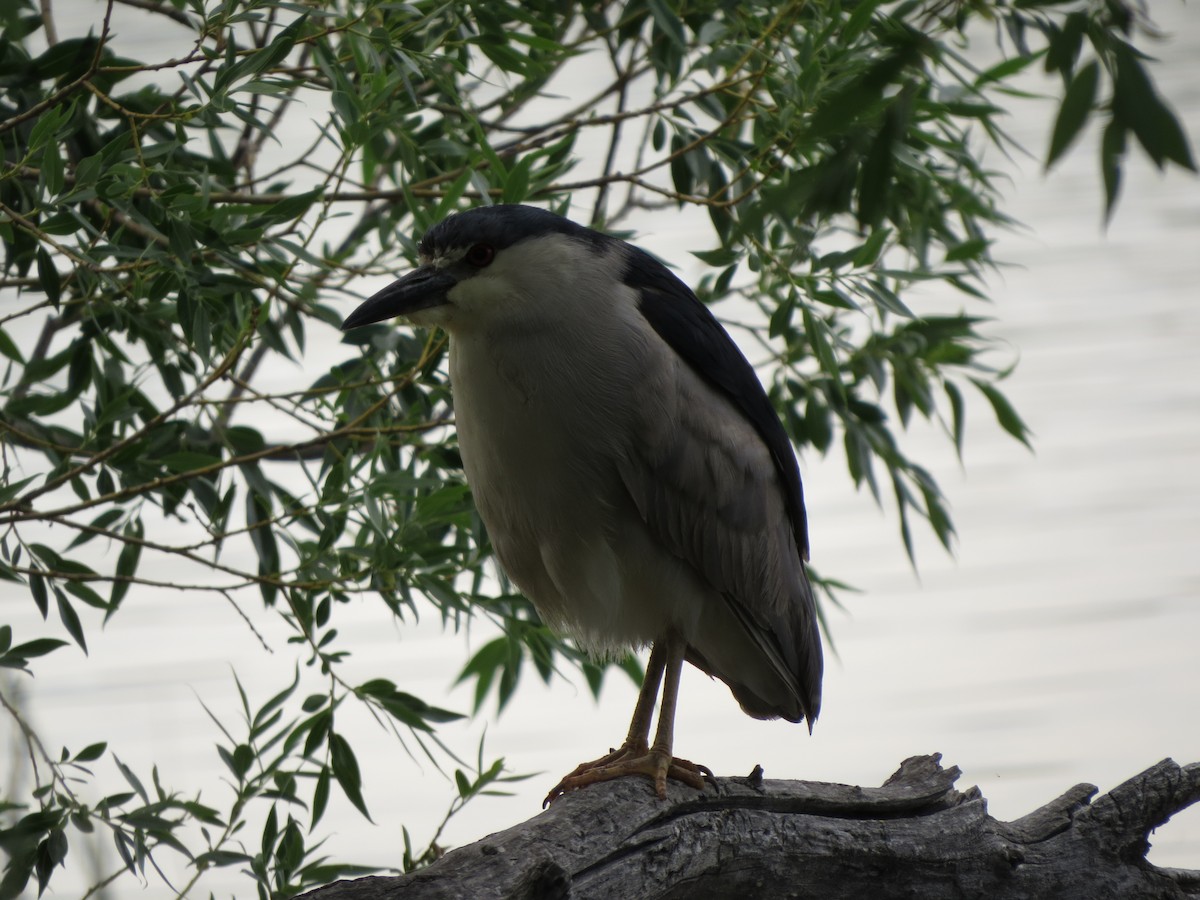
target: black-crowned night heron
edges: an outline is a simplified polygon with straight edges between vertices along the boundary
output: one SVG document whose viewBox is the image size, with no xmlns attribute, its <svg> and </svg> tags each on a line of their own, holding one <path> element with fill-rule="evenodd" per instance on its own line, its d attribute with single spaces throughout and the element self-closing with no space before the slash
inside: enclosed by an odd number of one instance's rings
<svg viewBox="0 0 1200 900">
<path fill-rule="evenodd" d="M 566 632 L 588 651 L 603 653 L 652 644 L 645 679 L 624 745 L 566 775 L 546 799 L 588 784 L 636 772 L 651 777 L 663 799 L 668 777 L 701 788 L 707 769 L 672 756 L 673 720 L 683 660 L 724 682 L 749 716 L 814 722 L 819 710 L 823 657 L 812 593 L 805 569 L 808 545 L 801 482 L 792 447 L 753 369 L 720 324 L 685 284 L 647 253 L 539 208 L 501 204 L 455 214 L 430 229 L 419 244 L 420 266 L 364 302 L 343 324 L 346 329 L 400 316 L 419 326 L 439 326 L 450 334 L 449 364 L 460 450 L 468 482 L 501 564 L 550 627 Z M 650 722 L 662 682 L 662 698 L 655 741 L 649 745 Z"/>
</svg>

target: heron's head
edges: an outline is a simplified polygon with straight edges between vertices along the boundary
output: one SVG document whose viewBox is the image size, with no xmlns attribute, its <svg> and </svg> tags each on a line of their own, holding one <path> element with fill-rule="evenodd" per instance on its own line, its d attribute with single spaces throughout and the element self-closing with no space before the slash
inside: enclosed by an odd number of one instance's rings
<svg viewBox="0 0 1200 900">
<path fill-rule="evenodd" d="M 610 276 L 619 279 L 624 263 L 619 253 L 611 252 L 622 243 L 548 211 L 521 205 L 498 205 L 477 208 L 453 215 L 432 227 L 418 244 L 419 266 L 363 302 L 343 323 L 344 330 L 401 316 L 416 325 L 445 327 L 449 332 L 554 318 L 555 310 L 571 304 L 582 277 L 600 281 Z"/>
</svg>

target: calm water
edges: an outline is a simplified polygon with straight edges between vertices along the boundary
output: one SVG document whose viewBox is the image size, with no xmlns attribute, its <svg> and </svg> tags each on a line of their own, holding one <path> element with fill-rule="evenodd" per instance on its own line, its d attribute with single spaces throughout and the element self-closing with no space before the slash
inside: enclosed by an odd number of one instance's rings
<svg viewBox="0 0 1200 900">
<path fill-rule="evenodd" d="M 824 711 L 813 738 L 796 726 L 744 718 L 724 687 L 692 671 L 685 678 L 676 729 L 678 751 L 724 774 L 743 774 L 760 762 L 768 775 L 877 785 L 908 755 L 937 751 L 964 771 L 961 786 L 980 785 L 997 818 L 1017 818 L 1081 780 L 1107 789 L 1169 755 L 1181 763 L 1200 761 L 1200 290 L 1200 182 L 1174 173 L 1164 178 L 1140 164 L 1130 169 L 1117 219 L 1101 233 L 1097 166 L 1092 149 L 1083 147 L 1047 178 L 1032 159 L 1014 168 L 1011 210 L 1030 230 L 1002 238 L 995 255 L 1016 264 L 994 283 L 993 331 L 1021 361 L 1006 389 L 1036 435 L 1033 454 L 1000 433 L 983 401 L 971 404 L 965 465 L 959 465 L 942 435 L 915 428 L 905 448 L 932 469 L 952 502 L 961 544 L 951 559 L 930 540 L 920 541 L 918 578 L 902 553 L 894 520 L 850 488 L 839 456 L 802 458 L 817 567 L 862 589 L 832 616 L 839 656 L 829 664 Z M 144 773 L 157 760 L 165 783 L 206 783 L 205 798 L 223 797 L 213 729 L 198 700 L 230 716 L 231 666 L 251 685 L 258 670 L 280 679 L 281 636 L 267 632 L 278 651 L 270 661 L 230 608 L 205 598 L 140 595 L 93 641 L 91 658 L 59 654 L 54 668 L 20 681 L 50 746 L 107 738 L 125 761 Z M 450 828 L 442 843 L 461 844 L 535 814 L 544 791 L 566 770 L 606 749 L 623 735 L 636 691 L 621 675 L 612 677 L 598 706 L 582 687 L 529 682 L 499 721 L 476 721 L 445 735 L 469 759 L 486 727 L 488 753 L 505 756 L 512 770 L 544 774 L 514 787 L 515 798 L 483 800 Z M 338 829 L 327 849 L 386 864 L 398 860 L 401 822 L 418 841 L 428 837 L 453 789 L 435 769 L 418 766 L 364 720 L 355 741 L 363 762 L 376 828 L 336 801 L 326 818 Z M 365 599 L 342 627 L 364 672 L 387 673 L 404 688 L 447 706 L 469 709 L 470 691 L 450 688 L 466 641 L 475 646 L 491 635 L 443 636 L 432 622 L 404 631 L 385 623 L 377 604 Z M 1154 10 L 1174 39 L 1158 48 L 1161 85 L 1200 148 L 1200 7 L 1164 4 Z M 1191 810 L 1154 835 L 1153 861 L 1200 869 L 1200 810 Z M 1039 156 L 1046 141 L 1049 113 L 1024 114 L 1011 127 Z M 35 627 L 32 603 L 12 592 L 0 596 L 4 617 L 24 633 Z M 678 236 L 662 231 L 642 242 L 670 260 L 686 261 Z M 273 679 L 259 686 L 259 701 L 282 685 Z M 145 896 L 164 894 L 153 881 Z"/>
</svg>

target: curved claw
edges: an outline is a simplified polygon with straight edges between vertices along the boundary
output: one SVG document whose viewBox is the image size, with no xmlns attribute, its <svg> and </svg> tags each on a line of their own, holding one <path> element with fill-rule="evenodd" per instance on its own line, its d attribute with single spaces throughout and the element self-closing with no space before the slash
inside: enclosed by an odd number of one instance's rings
<svg viewBox="0 0 1200 900">
<path fill-rule="evenodd" d="M 627 744 L 596 760 L 580 764 L 560 781 L 548 794 L 543 803 L 543 809 L 568 792 L 596 783 L 630 775 L 642 775 L 650 778 L 654 783 L 657 796 L 664 801 L 667 796 L 667 780 L 671 779 L 703 791 L 706 778 L 713 778 L 713 773 L 707 767 L 676 757 L 656 748 Z"/>
</svg>

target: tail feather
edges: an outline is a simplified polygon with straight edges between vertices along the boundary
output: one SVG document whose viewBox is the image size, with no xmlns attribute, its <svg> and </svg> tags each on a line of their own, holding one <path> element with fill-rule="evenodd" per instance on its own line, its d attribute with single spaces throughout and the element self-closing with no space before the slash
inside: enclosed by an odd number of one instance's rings
<svg viewBox="0 0 1200 900">
<path fill-rule="evenodd" d="M 761 719 L 782 718 L 794 722 L 807 721 L 810 733 L 820 711 L 823 656 L 812 587 L 802 570 L 800 581 L 781 614 L 769 616 L 769 621 L 763 622 L 733 597 L 724 594 L 727 608 L 759 655 L 758 659 L 739 662 L 738 671 L 729 671 L 729 664 L 718 670 L 700 648 L 689 646 L 686 659 L 700 669 L 724 682 L 747 714 Z M 775 696 L 769 698 L 749 686 L 751 669 L 761 682 L 761 665 L 764 661 L 774 677 Z"/>
</svg>

